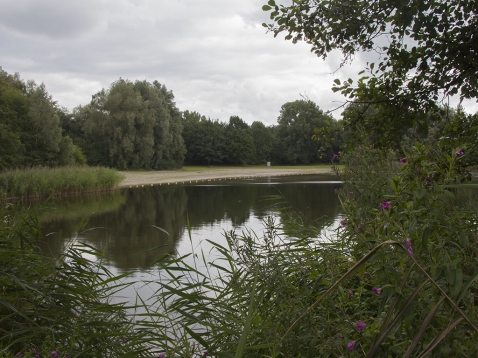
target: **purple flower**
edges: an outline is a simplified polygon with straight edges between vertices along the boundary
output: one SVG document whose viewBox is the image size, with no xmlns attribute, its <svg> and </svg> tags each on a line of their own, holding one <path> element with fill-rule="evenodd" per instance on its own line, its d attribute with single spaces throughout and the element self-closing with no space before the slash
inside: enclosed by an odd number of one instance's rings
<svg viewBox="0 0 478 358">
<path fill-rule="evenodd" d="M 355 192 L 351 191 L 347 194 L 351 196 L 355 194 L 353 193 Z"/>
<path fill-rule="evenodd" d="M 463 150 L 459 150 L 455 152 L 456 157 L 457 156 L 461 156 L 465 154 L 464 153 Z"/>
<path fill-rule="evenodd" d="M 354 295 L 354 291 L 353 290 L 349 290 L 348 293 L 349 297 L 353 295 Z"/>
<path fill-rule="evenodd" d="M 344 219 L 345 220 L 341 220 L 340 223 L 341 226 L 346 226 L 347 225 L 347 221 Z"/>
<path fill-rule="evenodd" d="M 367 325 L 363 322 L 360 320 L 359 320 L 356 325 L 357 329 L 360 331 L 364 329 Z"/>
<path fill-rule="evenodd" d="M 391 206 L 391 202 L 382 202 L 381 205 L 382 209 L 385 210 L 389 210 Z"/>
<path fill-rule="evenodd" d="M 411 247 L 407 249 L 408 253 L 411 255 L 415 254 L 414 253 L 413 249 Z"/>
<path fill-rule="evenodd" d="M 373 287 L 372 289 L 372 293 L 373 292 L 378 295 L 381 295 L 381 289 L 379 288 Z"/>
<path fill-rule="evenodd" d="M 334 190 L 334 194 L 338 194 L 339 190 L 340 189 L 336 188 Z"/>
<path fill-rule="evenodd" d="M 425 179 L 426 184 L 431 184 L 432 180 L 430 176 L 428 175 Z"/>
<path fill-rule="evenodd" d="M 161 353 L 160 355 L 159 353 L 159 358 L 165 358 L 165 353 Z"/>
<path fill-rule="evenodd" d="M 403 159 L 402 157 L 399 161 L 399 162 L 405 164 L 403 163 L 407 163 L 407 159 L 405 156 Z"/>
<path fill-rule="evenodd" d="M 330 159 L 333 161 L 335 161 L 338 157 L 338 155 L 337 154 L 333 154 L 332 158 Z"/>
<path fill-rule="evenodd" d="M 19 352 L 14 356 L 20 356 L 21 354 L 21 352 Z"/>
<path fill-rule="evenodd" d="M 356 341 L 353 341 L 347 344 L 347 348 L 351 351 L 355 350 L 354 349 L 354 348 Z"/>
<path fill-rule="evenodd" d="M 411 244 L 411 239 L 409 238 L 407 238 L 405 242 L 406 247 L 409 248 L 411 247 L 412 243 Z"/>
<path fill-rule="evenodd" d="M 206 356 L 210 355 L 209 354 L 209 352 L 208 351 L 204 351 L 203 355 Z"/>
<path fill-rule="evenodd" d="M 57 358 L 58 356 L 58 352 L 57 354 L 56 350 L 55 350 L 51 352 L 51 356 L 54 358 Z"/>
<path fill-rule="evenodd" d="M 359 223 L 358 227 L 359 229 L 363 227 L 364 225 L 364 223 L 362 222 L 360 223 Z"/>
</svg>

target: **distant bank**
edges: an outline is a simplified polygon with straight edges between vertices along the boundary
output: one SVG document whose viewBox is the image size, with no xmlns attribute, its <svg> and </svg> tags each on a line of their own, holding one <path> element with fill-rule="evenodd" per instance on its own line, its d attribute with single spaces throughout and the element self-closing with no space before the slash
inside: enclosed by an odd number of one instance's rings
<svg viewBox="0 0 478 358">
<path fill-rule="evenodd" d="M 282 167 L 280 166 L 274 167 L 185 167 L 180 170 L 156 171 L 122 171 L 124 178 L 119 184 L 120 187 L 166 183 L 178 183 L 203 180 L 224 179 L 236 179 L 252 177 L 287 175 L 322 174 L 333 174 L 331 166 L 302 166 L 294 167 L 290 166 Z"/>
</svg>

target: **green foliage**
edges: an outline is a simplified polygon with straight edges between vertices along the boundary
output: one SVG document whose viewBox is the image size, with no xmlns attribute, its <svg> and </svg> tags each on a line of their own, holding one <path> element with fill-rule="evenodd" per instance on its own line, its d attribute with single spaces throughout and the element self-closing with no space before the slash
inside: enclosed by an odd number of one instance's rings
<svg viewBox="0 0 478 358">
<path fill-rule="evenodd" d="M 232 164 L 238 165 L 249 164 L 253 162 L 255 151 L 254 142 L 249 125 L 240 118 L 236 116 L 231 116 L 228 124 L 225 129 L 226 146 L 225 150 L 226 156 L 226 161 Z"/>
<path fill-rule="evenodd" d="M 174 95 L 157 81 L 150 83 L 143 81 L 132 82 L 121 79 L 112 84 L 109 90 L 103 90 L 94 95 L 89 105 L 76 108 L 72 116 L 65 127 L 76 134 L 76 142 L 84 150 L 89 164 L 110 166 L 121 169 L 169 169 L 181 167 L 184 159 L 185 147 L 181 134 L 182 130 L 181 115 L 174 102 Z"/>
<path fill-rule="evenodd" d="M 313 52 L 324 58 L 333 50 L 340 50 L 343 55 L 342 65 L 353 60 L 358 51 L 377 52 L 380 56 L 377 62 L 370 62 L 360 74 L 366 74 L 355 83 L 351 78 L 343 82 L 334 80 L 333 91 L 339 91 L 347 98 L 346 103 L 354 103 L 352 111 L 346 110 L 344 127 L 352 132 L 358 127 L 376 136 L 377 142 L 386 147 L 390 142 L 399 143 L 404 130 L 415 127 L 425 131 L 429 124 L 442 118 L 436 105 L 451 95 L 459 94 L 461 99 L 472 99 L 477 97 L 476 74 L 478 69 L 474 51 L 478 44 L 478 37 L 475 32 L 478 8 L 476 2 L 468 0 L 437 1 L 352 1 L 320 1 L 293 1 L 290 6 L 270 4 L 263 9 L 269 11 L 273 24 L 263 24 L 276 35 L 286 32 L 285 40 L 304 41 L 311 45 Z"/>
<path fill-rule="evenodd" d="M 445 155 L 439 147 L 416 145 L 400 162 L 396 160 L 396 154 L 363 146 L 358 150 L 341 155 L 341 163 L 347 165 L 339 173 L 345 181 L 339 193 L 342 203 L 343 217 L 333 236 L 327 237 L 317 228 L 306 226 L 293 216 L 282 229 L 269 219 L 261 236 L 249 231 L 225 233 L 227 242 L 224 246 L 214 243 L 213 262 L 207 262 L 203 253 L 193 252 L 191 258 L 185 257 L 161 261 L 164 266 L 160 288 L 153 296 L 162 309 L 152 324 L 168 327 L 169 335 L 164 338 L 164 349 L 171 356 L 197 355 L 206 350 L 213 356 L 230 356 L 241 353 L 248 357 L 387 356 L 475 356 L 478 352 L 475 342 L 478 337 L 476 301 L 478 269 L 476 262 L 478 237 L 476 191 L 473 198 L 459 188 L 463 175 L 460 162 L 465 161 L 468 153 L 457 149 Z"/>
<path fill-rule="evenodd" d="M 133 321 L 128 318 L 123 304 L 110 302 L 110 295 L 124 286 L 121 276 L 114 277 L 102 264 L 102 259 L 94 260 L 89 258 L 103 255 L 90 246 L 76 242 L 69 244 L 61 258 L 54 260 L 40 253 L 36 245 L 42 237 L 35 215 L 29 212 L 17 212 L 12 205 L 1 209 L 0 234 L 0 284 L 2 288 L 0 295 L 0 356 L 5 357 L 43 357 L 56 356 L 54 352 L 60 357 L 74 356 L 89 357 L 142 357 L 151 356 L 150 347 L 145 343 L 148 339 L 147 332 L 137 331 Z"/>
<path fill-rule="evenodd" d="M 472 59 L 474 55 L 471 49 L 476 47 L 478 39 L 475 33 L 477 6 L 474 1 L 464 0 L 420 2 L 412 1 L 395 2 L 391 1 L 352 1 L 294 1 L 291 6 L 268 6 L 265 10 L 270 12 L 274 24 L 265 26 L 277 36 L 280 32 L 287 32 L 286 39 L 296 42 L 303 40 L 310 44 L 317 55 L 325 58 L 328 53 L 335 49 L 341 50 L 344 56 L 344 62 L 350 61 L 358 51 L 379 51 L 384 54 L 380 63 L 370 63 L 368 69 L 372 77 L 369 88 L 375 88 L 384 93 L 384 97 L 396 102 L 409 101 L 408 106 L 416 104 L 433 106 L 438 99 L 441 91 L 451 95 L 459 93 L 462 98 L 475 98 L 478 94 L 476 86 L 476 63 Z M 346 94 L 356 95 L 360 88 L 352 86 L 352 79 L 343 84 L 337 80 L 336 84 Z M 388 35 L 386 42 L 379 42 L 384 35 Z"/>
<path fill-rule="evenodd" d="M 202 165 L 221 164 L 225 156 L 226 139 L 225 138 L 225 125 L 217 120 L 214 121 L 203 116 L 196 112 L 184 111 L 182 115 L 183 130 L 182 135 L 186 148 L 185 162 L 189 164 L 198 164 Z"/>
<path fill-rule="evenodd" d="M 38 85 L 32 81 L 25 83 L 21 80 L 18 74 L 10 75 L 0 68 L 0 143 L 0 170 L 21 167 L 40 165 L 52 166 L 63 165 L 81 164 L 81 158 L 75 155 L 76 149 L 70 139 L 62 136 L 59 113 L 61 112 L 47 92 L 44 84 Z"/>
<path fill-rule="evenodd" d="M 266 127 L 262 122 L 254 121 L 251 126 L 251 134 L 253 139 L 255 151 L 254 160 L 255 164 L 263 164 L 271 160 L 274 146 L 276 138 L 275 138 L 273 129 L 270 127 Z"/>
<path fill-rule="evenodd" d="M 58 168 L 38 168 L 9 170 L 0 173 L 0 192 L 2 198 L 19 197 L 25 198 L 30 197 L 40 197 L 54 195 L 68 195 L 82 193 L 94 190 L 97 191 L 115 188 L 124 177 L 115 170 L 101 167 L 87 167 L 69 166 Z"/>
<path fill-rule="evenodd" d="M 308 164 L 322 162 L 328 162 L 328 157 L 322 156 L 319 150 L 321 143 L 312 139 L 314 133 L 323 128 L 331 128 L 335 122 L 331 116 L 326 114 L 313 102 L 309 100 L 298 100 L 293 102 L 289 102 L 283 105 L 278 120 L 278 125 L 276 129 L 277 140 L 274 152 L 275 161 L 284 164 Z"/>
</svg>

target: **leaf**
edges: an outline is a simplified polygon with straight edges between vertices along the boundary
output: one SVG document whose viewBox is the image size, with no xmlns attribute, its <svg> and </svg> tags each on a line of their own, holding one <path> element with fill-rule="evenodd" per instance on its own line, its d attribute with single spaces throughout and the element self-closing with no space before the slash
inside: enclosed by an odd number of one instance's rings
<svg viewBox="0 0 478 358">
<path fill-rule="evenodd" d="M 341 85 L 341 81 L 338 79 L 334 79 L 334 83 L 338 85 Z"/>
<path fill-rule="evenodd" d="M 418 333 L 417 333 L 415 337 L 404 356 L 404 358 L 411 357 L 412 354 L 414 349 L 415 349 L 424 333 L 425 333 L 426 329 L 435 315 L 441 305 L 445 299 L 443 296 L 439 301 L 429 313 L 423 322 Z"/>
<path fill-rule="evenodd" d="M 264 5 L 262 8 L 263 11 L 270 11 L 272 9 L 271 6 L 267 5 Z"/>
</svg>

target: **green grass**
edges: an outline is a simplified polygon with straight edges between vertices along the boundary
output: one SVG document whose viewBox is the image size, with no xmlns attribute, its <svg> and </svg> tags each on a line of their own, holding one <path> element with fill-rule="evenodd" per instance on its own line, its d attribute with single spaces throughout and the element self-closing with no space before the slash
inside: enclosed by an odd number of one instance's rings
<svg viewBox="0 0 478 358">
<path fill-rule="evenodd" d="M 115 170 L 101 167 L 88 167 L 68 166 L 70 167 L 52 168 L 45 168 L 20 169 L 5 171 L 0 173 L 0 198 L 25 198 L 75 194 L 96 191 L 106 190 L 115 188 L 123 178 L 121 174 Z"/>
</svg>

